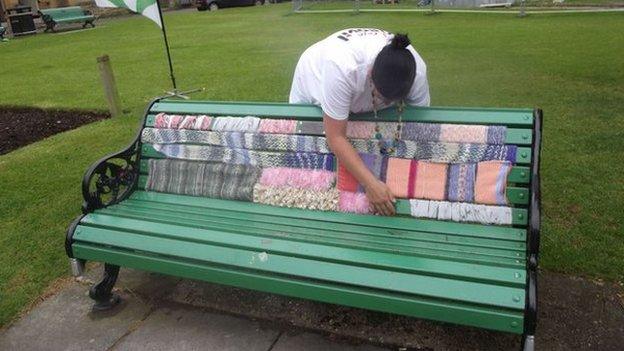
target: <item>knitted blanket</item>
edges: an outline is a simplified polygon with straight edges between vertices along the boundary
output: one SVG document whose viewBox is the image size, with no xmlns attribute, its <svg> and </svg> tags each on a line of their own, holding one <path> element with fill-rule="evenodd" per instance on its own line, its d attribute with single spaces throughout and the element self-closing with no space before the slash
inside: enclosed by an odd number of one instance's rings
<svg viewBox="0 0 624 351">
<path fill-rule="evenodd" d="M 338 211 L 339 192 L 336 189 L 332 189 L 320 191 L 316 191 L 307 189 L 299 189 L 291 187 L 274 187 L 256 184 L 253 193 L 253 202 L 271 205 L 275 206 L 327 211 Z"/>
<path fill-rule="evenodd" d="M 426 200 L 410 200 L 410 212 L 413 217 L 424 218 L 429 218 L 441 220 L 449 220 L 459 222 L 474 222 L 486 224 L 512 225 L 512 208 L 504 206 L 493 206 L 481 205 L 457 202 L 432 201 Z"/>
<path fill-rule="evenodd" d="M 170 158 L 218 162 L 237 164 L 242 164 L 253 165 L 264 168 L 271 167 L 281 167 L 300 168 L 334 170 L 334 156 L 331 154 L 283 152 L 270 152 L 212 146 L 191 145 L 179 144 L 153 144 L 154 149 L 164 155 Z"/>
<path fill-rule="evenodd" d="M 331 153 L 325 137 L 300 135 L 229 132 L 218 132 L 190 130 L 145 128 L 142 133 L 142 143 L 164 144 L 179 143 L 214 145 L 235 148 L 242 148 L 256 150 Z M 516 145 L 501 145 L 405 141 L 400 140 L 398 143 L 394 157 L 424 160 L 447 163 L 458 163 L 475 162 L 491 160 L 506 160 L 512 162 L 516 160 L 517 149 Z M 352 139 L 351 143 L 358 152 L 371 154 L 381 154 L 378 141 L 369 139 Z"/>
<path fill-rule="evenodd" d="M 252 201 L 253 187 L 260 175 L 261 170 L 255 166 L 218 163 L 210 163 L 168 159 L 150 159 L 148 163 L 149 171 L 147 180 L 146 189 L 152 191 L 226 199 Z"/>
</svg>

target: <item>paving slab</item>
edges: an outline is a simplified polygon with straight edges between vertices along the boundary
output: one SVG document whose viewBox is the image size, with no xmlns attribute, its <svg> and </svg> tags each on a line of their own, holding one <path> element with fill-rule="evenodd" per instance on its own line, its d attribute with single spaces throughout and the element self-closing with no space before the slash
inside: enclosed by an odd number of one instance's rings
<svg viewBox="0 0 624 351">
<path fill-rule="evenodd" d="M 169 307 L 159 309 L 150 314 L 134 331 L 123 338 L 116 344 L 113 350 L 155 350 L 174 350 L 178 351 L 195 350 L 236 351 L 240 350 L 251 351 L 268 351 L 280 335 L 280 329 L 260 326 L 260 323 L 251 320 L 213 313 L 206 312 L 196 308 Z"/>
<path fill-rule="evenodd" d="M 0 335 L 0 350 L 25 350 L 34 351 L 43 350 L 47 351 L 66 350 L 107 350 L 134 325 L 142 320 L 149 312 L 151 307 L 139 298 L 121 292 L 123 302 L 112 311 L 102 314 L 94 315 L 90 313 L 92 302 L 87 295 L 87 286 L 74 282 L 67 288 L 40 304 Z"/>
<path fill-rule="evenodd" d="M 352 345 L 348 343 L 332 340 L 321 335 L 307 332 L 302 333 L 284 333 L 275 344 L 271 350 L 272 351 L 346 351 L 390 351 L 390 349 L 369 345 Z"/>
<path fill-rule="evenodd" d="M 386 346 L 433 350 L 516 350 L 520 348 L 521 337 L 517 335 L 441 323 L 341 306 L 229 287 L 191 280 L 181 280 L 172 292 L 163 298 L 168 300 L 285 324 L 308 330 L 342 336 Z M 621 351 L 624 344 L 624 292 L 620 285 L 613 283 L 605 283 L 548 272 L 539 272 L 539 294 L 537 344 L 541 350 L 568 350 L 593 349 Z"/>
</svg>

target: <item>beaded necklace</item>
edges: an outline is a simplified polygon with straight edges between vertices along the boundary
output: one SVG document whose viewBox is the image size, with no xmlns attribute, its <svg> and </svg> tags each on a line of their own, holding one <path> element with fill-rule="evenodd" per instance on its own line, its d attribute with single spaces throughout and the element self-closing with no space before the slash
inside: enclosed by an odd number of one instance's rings
<svg viewBox="0 0 624 351">
<path fill-rule="evenodd" d="M 402 121 L 402 116 L 404 109 L 405 104 L 403 99 L 397 104 L 398 120 L 397 128 L 394 137 L 390 143 L 389 139 L 384 140 L 381 130 L 379 126 L 377 108 L 376 102 L 376 98 L 373 87 L 371 91 L 373 110 L 375 121 L 375 132 L 374 137 L 378 142 L 379 149 L 381 154 L 386 155 L 390 155 L 394 154 L 398 146 L 401 139 Z"/>
</svg>

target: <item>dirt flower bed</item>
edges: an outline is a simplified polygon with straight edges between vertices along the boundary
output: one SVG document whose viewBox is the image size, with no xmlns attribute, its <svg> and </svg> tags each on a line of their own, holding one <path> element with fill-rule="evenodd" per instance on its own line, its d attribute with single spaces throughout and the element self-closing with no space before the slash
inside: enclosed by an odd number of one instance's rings
<svg viewBox="0 0 624 351">
<path fill-rule="evenodd" d="M 0 106 L 0 155 L 64 131 L 74 129 L 80 126 L 110 117 L 107 113 L 92 111 L 70 110 L 44 109 L 24 107 Z"/>
</svg>

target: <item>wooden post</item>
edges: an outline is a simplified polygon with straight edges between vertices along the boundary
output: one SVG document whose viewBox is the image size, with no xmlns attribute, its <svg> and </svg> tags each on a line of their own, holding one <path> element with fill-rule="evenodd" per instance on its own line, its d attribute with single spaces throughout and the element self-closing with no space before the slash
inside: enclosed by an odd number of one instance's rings
<svg viewBox="0 0 624 351">
<path fill-rule="evenodd" d="M 107 102 L 108 102 L 111 117 L 116 117 L 122 114 L 120 99 L 111 65 L 110 60 L 108 55 L 104 55 L 97 58 L 98 68 L 99 68 L 102 84 Z"/>
</svg>

